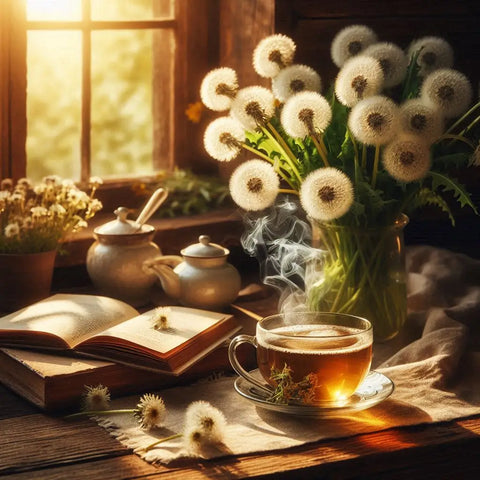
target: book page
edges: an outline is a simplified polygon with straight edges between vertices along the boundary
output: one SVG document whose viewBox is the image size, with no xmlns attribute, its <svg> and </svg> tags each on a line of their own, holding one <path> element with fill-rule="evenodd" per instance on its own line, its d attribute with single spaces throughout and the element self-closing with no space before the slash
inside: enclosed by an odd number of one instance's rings
<svg viewBox="0 0 480 480">
<path fill-rule="evenodd" d="M 228 316 L 225 314 L 178 306 L 169 307 L 168 320 L 169 328 L 164 330 L 158 330 L 154 328 L 156 313 L 155 309 L 149 311 L 99 333 L 95 336 L 108 336 L 125 340 L 158 352 L 164 354 L 178 347 L 191 338 L 207 329 Z"/>
<path fill-rule="evenodd" d="M 96 333 L 119 323 L 127 319 L 138 315 L 138 311 L 126 303 L 112 298 L 94 295 L 62 294 L 56 294 L 46 299 L 0 318 L 0 332 L 3 338 L 8 341 L 7 335 L 9 331 L 14 335 L 14 331 L 32 332 L 31 338 L 34 339 L 33 332 L 41 332 L 51 334 L 61 338 L 71 347 L 87 339 Z M 34 345 L 33 339 L 29 344 Z"/>
</svg>

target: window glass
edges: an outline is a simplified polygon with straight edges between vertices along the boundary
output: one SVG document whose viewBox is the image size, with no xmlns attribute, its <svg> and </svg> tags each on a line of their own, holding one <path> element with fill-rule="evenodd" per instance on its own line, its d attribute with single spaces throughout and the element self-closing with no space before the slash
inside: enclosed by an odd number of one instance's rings
<svg viewBox="0 0 480 480">
<path fill-rule="evenodd" d="M 28 162 L 27 174 L 31 179 L 40 180 L 44 175 L 54 174 L 78 180 L 80 173 L 81 90 L 81 32 L 59 31 L 29 31 L 27 38 L 27 138 L 26 146 Z"/>
<path fill-rule="evenodd" d="M 34 21 L 59 21 L 64 20 L 73 21 L 77 21 L 81 19 L 82 11 L 81 0 L 27 0 L 27 20 Z"/>
<path fill-rule="evenodd" d="M 122 0 L 91 0 L 92 20 L 138 20 L 166 18 L 173 16 L 172 0 L 130 0 L 126 1 Z"/>
<path fill-rule="evenodd" d="M 109 176 L 123 176 L 152 173 L 153 167 L 152 70 L 152 30 L 101 30 L 92 33 L 92 111 L 91 141 L 92 149 L 92 174 L 103 177 Z"/>
</svg>

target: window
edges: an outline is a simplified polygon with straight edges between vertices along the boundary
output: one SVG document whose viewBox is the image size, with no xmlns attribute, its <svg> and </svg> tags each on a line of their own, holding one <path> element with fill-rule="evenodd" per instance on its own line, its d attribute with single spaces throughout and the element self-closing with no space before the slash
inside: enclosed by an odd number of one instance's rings
<svg viewBox="0 0 480 480">
<path fill-rule="evenodd" d="M 0 3 L 0 58 L 1 68 L 0 91 L 0 155 L 1 177 L 20 177 L 25 175 L 37 179 L 52 173 L 84 182 L 92 175 L 102 176 L 110 185 L 117 186 L 140 176 L 145 177 L 160 169 L 189 166 L 194 160 L 202 170 L 201 136 L 203 131 L 190 124 L 184 112 L 188 104 L 197 101 L 199 84 L 209 65 L 217 62 L 218 13 L 214 2 L 178 0 L 4 0 Z"/>
</svg>

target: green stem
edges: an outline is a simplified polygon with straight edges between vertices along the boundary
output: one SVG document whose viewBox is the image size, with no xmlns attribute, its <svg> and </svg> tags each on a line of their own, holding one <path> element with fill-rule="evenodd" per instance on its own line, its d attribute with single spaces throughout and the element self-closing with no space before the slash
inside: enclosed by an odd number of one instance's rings
<svg viewBox="0 0 480 480">
<path fill-rule="evenodd" d="M 288 193 L 293 194 L 299 196 L 299 192 L 297 190 L 289 189 L 279 189 L 278 192 L 281 193 Z"/>
<path fill-rule="evenodd" d="M 330 165 L 327 158 L 325 146 L 324 145 L 322 146 L 319 141 L 316 134 L 314 133 L 310 135 L 315 146 L 324 163 L 325 167 L 329 167 Z"/>
<path fill-rule="evenodd" d="M 480 102 L 477 102 L 476 104 L 471 107 L 468 111 L 453 124 L 452 124 L 446 132 L 447 134 L 451 132 L 467 118 L 468 118 L 470 114 L 474 112 L 479 106 L 480 108 Z M 479 117 L 478 117 L 473 121 L 475 122 L 477 121 Z M 467 127 L 468 131 L 469 127 Z"/>
<path fill-rule="evenodd" d="M 174 434 L 170 436 L 163 438 L 149 445 L 145 448 L 145 451 L 149 451 L 150 450 L 156 446 L 167 441 L 182 437 L 183 435 L 179 433 L 178 434 Z"/>
<path fill-rule="evenodd" d="M 364 143 L 362 146 L 362 169 L 366 170 L 367 157 L 367 153 L 366 146 Z"/>
<path fill-rule="evenodd" d="M 94 410 L 78 412 L 73 414 L 66 415 L 64 418 L 66 419 L 69 418 L 73 418 L 82 416 L 93 415 L 115 414 L 124 413 L 134 413 L 136 409 L 113 409 L 111 410 Z"/>
<path fill-rule="evenodd" d="M 253 153 L 259 157 L 267 161 L 273 165 L 275 167 L 276 163 L 274 159 L 272 159 L 268 156 L 244 143 L 243 142 L 242 147 L 243 148 Z M 282 168 L 275 168 L 275 171 L 279 174 L 283 180 L 285 180 L 292 189 L 296 190 L 296 186 L 292 182 L 290 178 L 280 169 Z"/>
<path fill-rule="evenodd" d="M 475 149 L 475 145 L 469 140 L 463 136 L 461 135 L 447 134 L 443 134 L 437 141 L 437 143 L 442 140 L 447 139 L 451 139 L 451 141 L 447 144 L 449 145 L 453 144 L 455 140 L 463 142 L 470 146 L 473 149 Z"/>
<path fill-rule="evenodd" d="M 371 184 L 373 189 L 375 189 L 376 183 L 377 174 L 379 162 L 380 154 L 380 146 L 376 144 L 375 149 L 375 153 L 374 164 L 372 172 L 372 177 Z"/>
</svg>

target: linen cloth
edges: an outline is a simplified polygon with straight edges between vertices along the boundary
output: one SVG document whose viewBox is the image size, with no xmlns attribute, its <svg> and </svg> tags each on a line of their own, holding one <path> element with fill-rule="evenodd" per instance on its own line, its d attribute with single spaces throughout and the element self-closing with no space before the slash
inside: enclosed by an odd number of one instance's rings
<svg viewBox="0 0 480 480">
<path fill-rule="evenodd" d="M 141 430 L 132 415 L 122 414 L 96 417 L 96 421 L 127 447 L 131 448 L 147 461 L 166 463 L 187 458 L 191 455 L 183 446 L 182 438 L 168 441 L 149 451 L 144 451 L 145 447 L 156 440 L 182 431 L 185 410 L 192 400 L 205 400 L 220 409 L 226 416 L 227 426 L 223 445 L 199 452 L 202 458 L 212 458 L 232 454 L 237 455 L 288 448 L 323 439 L 344 437 L 401 426 L 451 420 L 480 413 L 480 262 L 465 255 L 427 246 L 407 247 L 407 266 L 408 316 L 406 324 L 400 334 L 391 341 L 374 346 L 373 368 L 391 378 L 396 386 L 393 394 L 383 402 L 369 409 L 337 418 L 320 419 L 304 418 L 270 411 L 256 406 L 236 393 L 232 384 L 236 377 L 230 376 L 158 392 L 165 402 L 168 411 L 164 427 L 149 431 Z M 112 408 L 134 408 L 140 396 L 113 400 Z"/>
</svg>

